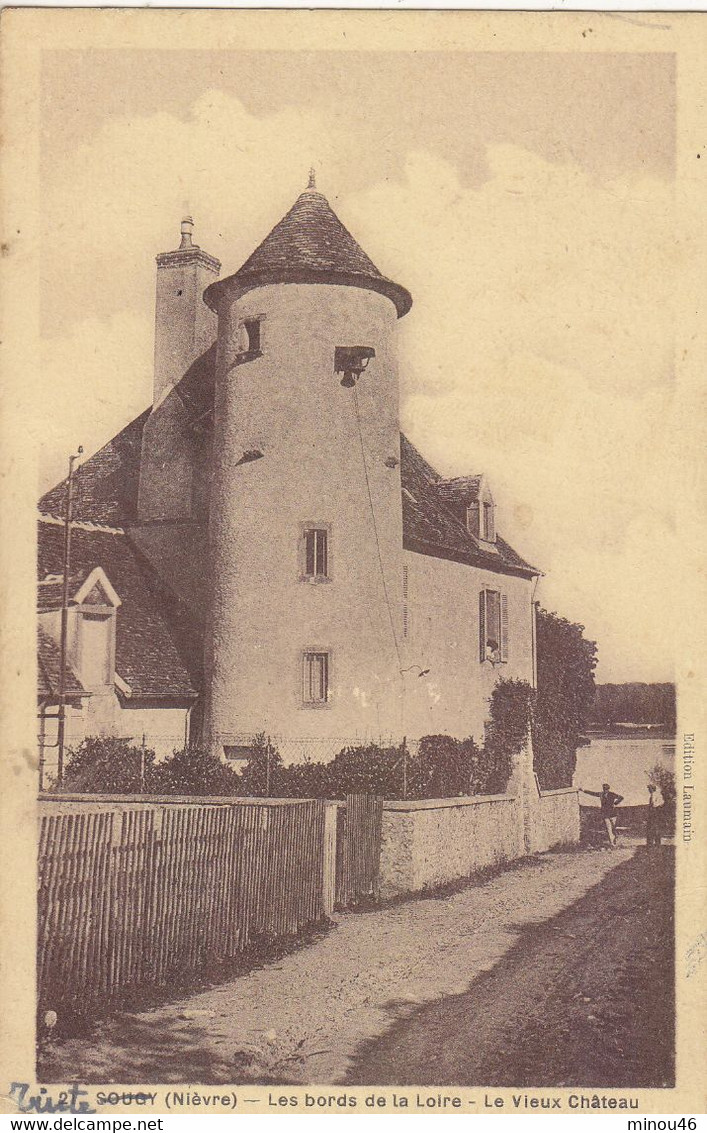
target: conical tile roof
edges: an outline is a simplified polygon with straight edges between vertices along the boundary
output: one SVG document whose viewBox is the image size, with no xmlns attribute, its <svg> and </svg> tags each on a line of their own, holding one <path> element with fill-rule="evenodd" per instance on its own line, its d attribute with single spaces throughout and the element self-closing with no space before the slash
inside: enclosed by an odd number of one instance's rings
<svg viewBox="0 0 707 1133">
<path fill-rule="evenodd" d="M 361 287 L 384 294 L 393 302 L 400 318 L 411 308 L 412 300 L 408 290 L 383 276 L 333 211 L 325 196 L 311 186 L 297 198 L 292 207 L 235 274 L 210 286 L 205 293 L 205 300 L 216 309 L 220 296 L 227 290 L 242 293 L 255 287 L 273 283 L 330 283 Z"/>
</svg>

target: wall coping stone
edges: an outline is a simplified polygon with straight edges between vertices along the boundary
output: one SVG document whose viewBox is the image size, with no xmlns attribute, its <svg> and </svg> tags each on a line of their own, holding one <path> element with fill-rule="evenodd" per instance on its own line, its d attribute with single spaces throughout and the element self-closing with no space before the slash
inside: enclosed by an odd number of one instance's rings
<svg viewBox="0 0 707 1133">
<path fill-rule="evenodd" d="M 437 799 L 411 800 L 398 800 L 384 801 L 383 811 L 404 811 L 413 812 L 436 809 L 471 806 L 496 802 L 513 802 L 517 797 L 513 795 L 503 794 L 488 796 L 466 796 Z"/>
<path fill-rule="evenodd" d="M 571 794 L 579 794 L 579 788 L 567 787 L 552 790 L 542 791 L 540 793 L 541 798 L 551 796 Z"/>
<path fill-rule="evenodd" d="M 43 806 L 50 804 L 105 804 L 155 806 L 175 805 L 179 806 L 192 805 L 202 806 L 257 805 L 277 807 L 314 801 L 301 798 L 281 798 L 258 796 L 194 796 L 131 794 L 118 795 L 108 794 L 55 793 L 46 793 L 38 796 L 38 802 Z"/>
</svg>

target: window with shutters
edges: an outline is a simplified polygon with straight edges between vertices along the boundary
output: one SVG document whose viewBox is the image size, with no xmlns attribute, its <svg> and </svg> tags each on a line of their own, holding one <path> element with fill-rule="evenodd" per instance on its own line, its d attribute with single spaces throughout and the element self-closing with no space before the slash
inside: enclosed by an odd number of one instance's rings
<svg viewBox="0 0 707 1133">
<path fill-rule="evenodd" d="M 303 684 L 302 697 L 304 706 L 322 706 L 327 704 L 329 700 L 330 683 L 330 653 L 325 651 L 308 651 L 303 654 Z"/>
<path fill-rule="evenodd" d="M 495 543 L 496 538 L 495 523 L 495 505 L 487 491 L 483 499 L 472 501 L 466 508 L 466 526 L 470 534 L 488 543 Z"/>
<path fill-rule="evenodd" d="M 478 538 L 480 536 L 479 519 L 479 501 L 474 501 L 466 507 L 466 524 L 468 532 Z"/>
<path fill-rule="evenodd" d="M 481 662 L 488 661 L 494 664 L 508 661 L 508 602 L 507 595 L 495 589 L 482 589 L 479 596 L 479 654 Z"/>
<path fill-rule="evenodd" d="M 494 506 L 493 502 L 488 501 L 484 501 L 483 506 L 482 538 L 487 541 L 491 542 L 495 541 L 495 529 Z"/>
<path fill-rule="evenodd" d="M 321 581 L 330 578 L 330 535 L 329 528 L 323 525 L 310 525 L 303 527 L 302 536 L 302 551 L 301 574 L 302 578 L 309 581 Z"/>
</svg>

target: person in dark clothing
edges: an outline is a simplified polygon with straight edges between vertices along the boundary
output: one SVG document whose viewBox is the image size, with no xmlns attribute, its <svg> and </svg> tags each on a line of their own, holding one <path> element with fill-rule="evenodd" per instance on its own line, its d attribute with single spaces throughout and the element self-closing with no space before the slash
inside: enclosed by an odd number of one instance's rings
<svg viewBox="0 0 707 1133">
<path fill-rule="evenodd" d="M 616 808 L 623 800 L 623 796 L 612 792 L 608 783 L 603 783 L 601 792 L 590 791 L 580 788 L 583 793 L 600 799 L 600 811 L 607 833 L 609 845 L 613 847 L 617 844 L 616 831 L 616 823 L 617 819 Z"/>
<path fill-rule="evenodd" d="M 647 787 L 649 792 L 648 813 L 646 827 L 646 845 L 649 847 L 661 846 L 661 827 L 663 810 L 660 797 L 658 793 L 655 785 L 651 784 Z"/>
</svg>

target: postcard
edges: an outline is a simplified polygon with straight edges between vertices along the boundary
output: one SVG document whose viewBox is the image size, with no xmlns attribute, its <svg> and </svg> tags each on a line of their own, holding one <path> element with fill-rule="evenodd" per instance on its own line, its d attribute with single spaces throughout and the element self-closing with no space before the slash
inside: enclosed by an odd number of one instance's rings
<svg viewBox="0 0 707 1133">
<path fill-rule="evenodd" d="M 2 1107 L 10 1115 L 135 1114 L 147 1130 L 161 1114 L 619 1115 L 641 1131 L 645 1114 L 671 1114 L 689 1130 L 704 1111 L 705 867 L 704 738 L 704 328 L 707 147 L 705 15 L 681 13 L 5 9 L 2 22 L 4 171 L 2 461 L 3 981 Z"/>
</svg>

